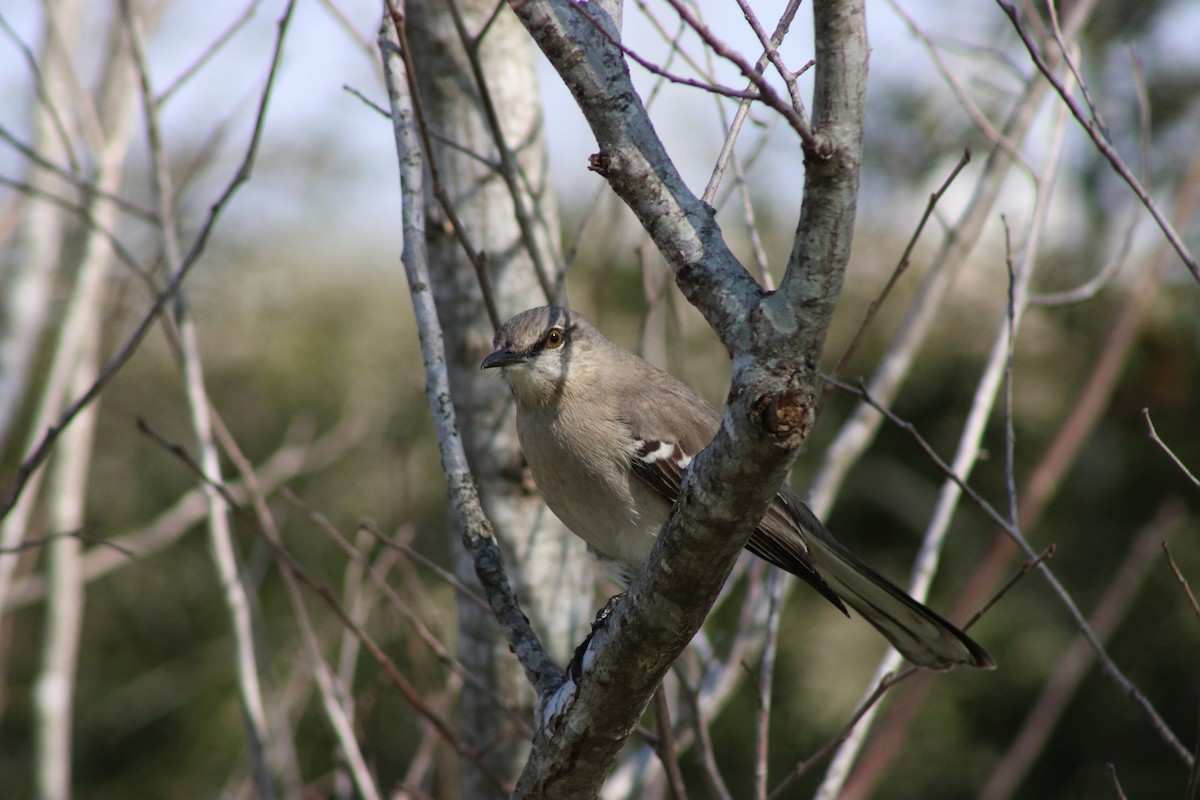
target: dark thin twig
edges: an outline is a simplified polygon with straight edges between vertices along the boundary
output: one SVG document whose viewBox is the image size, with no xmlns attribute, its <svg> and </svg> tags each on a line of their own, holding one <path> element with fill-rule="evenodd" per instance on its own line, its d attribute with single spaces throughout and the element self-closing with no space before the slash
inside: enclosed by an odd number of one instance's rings
<svg viewBox="0 0 1200 800">
<path fill-rule="evenodd" d="M 483 251 L 475 249 L 467 237 L 467 231 L 457 211 L 442 182 L 436 159 L 432 157 L 434 150 L 419 91 L 417 86 L 415 66 L 412 61 L 411 51 L 406 34 L 406 21 L 404 13 L 399 10 L 393 0 L 386 0 L 387 9 L 396 31 L 398 42 L 394 43 L 383 37 L 379 38 L 379 47 L 385 52 L 396 52 L 404 64 L 408 90 L 424 150 L 429 156 L 425 161 L 434 195 L 445 212 L 455 235 L 473 267 L 493 329 L 499 329 L 501 322 L 487 270 L 487 257 Z"/>
<path fill-rule="evenodd" d="M 61 434 L 83 409 L 92 403 L 132 357 L 169 302 L 176 296 L 189 272 L 203 253 L 218 220 L 236 192 L 249 178 L 257 156 L 268 107 L 283 50 L 283 46 L 296 1 L 290 0 L 277 25 L 278 29 L 268 75 L 259 103 L 250 142 L 236 173 L 210 208 L 208 216 L 175 274 L 157 295 L 151 307 L 122 347 L 99 374 L 95 382 L 61 414 L 57 422 L 48 429 L 32 452 L 21 462 L 0 508 L 0 519 L 6 517 L 14 507 L 33 473 L 44 463 Z"/>
<path fill-rule="evenodd" d="M 868 710 L 878 702 L 890 688 L 918 672 L 916 667 L 910 666 L 896 673 L 888 673 L 882 678 L 874 691 L 836 735 L 825 743 L 813 754 L 795 765 L 791 771 L 774 789 L 768 796 L 767 800 L 775 800 L 786 795 L 787 789 L 810 768 L 830 755 L 841 743 L 847 739 L 858 722 Z"/>
<path fill-rule="evenodd" d="M 561 262 L 555 264 L 547 263 L 554 258 L 553 244 L 545 247 L 539 243 L 532 219 L 524 199 L 528 193 L 520 184 L 519 177 L 523 177 L 523 169 L 514 156 L 505 137 L 482 63 L 479 57 L 479 51 L 487 31 L 487 26 L 476 36 L 472 37 L 467 30 L 457 0 L 450 0 L 448 5 L 454 25 L 468 59 L 486 121 L 499 157 L 498 173 L 508 189 L 513 211 L 524 246 L 548 303 L 565 305 L 565 269 Z M 493 17 L 487 21 L 490 26 Z"/>
<path fill-rule="evenodd" d="M 581 6 L 576 6 L 587 20 L 607 39 L 609 43 L 649 72 L 673 83 L 700 89 L 716 94 L 736 99 L 765 101 L 761 93 L 756 91 L 740 90 L 713 83 L 682 76 L 672 73 L 648 60 L 631 48 L 625 45 L 608 31 L 601 22 L 583 10 Z"/>
<path fill-rule="evenodd" d="M 797 108 L 781 98 L 766 80 L 761 72 L 740 53 L 721 40 L 679 0 L 666 0 L 679 15 L 697 34 L 712 51 L 736 66 L 745 78 L 753 83 L 759 94 L 759 100 L 782 115 L 795 131 L 806 148 L 816 147 L 817 141 L 802 106 Z"/>
<path fill-rule="evenodd" d="M 1054 557 L 1056 550 L 1056 545 L 1050 544 L 1034 558 L 1024 561 L 1018 571 L 963 625 L 961 629 L 966 632 L 974 625 L 1020 582 L 1026 575 L 1041 563 Z"/>
<path fill-rule="evenodd" d="M 43 547 L 60 538 L 75 538 L 81 541 L 110 548 L 122 554 L 132 560 L 138 560 L 139 556 L 127 548 L 108 540 L 83 533 L 82 530 L 75 530 L 48 534 L 43 537 L 23 540 L 21 544 L 14 547 L 0 548 L 0 554 L 8 555 Z"/>
<path fill-rule="evenodd" d="M 1200 282 L 1200 264 L 1142 184 L 1130 170 L 1114 147 L 1109 143 L 1099 125 L 1091 120 L 1044 59 L 1038 46 L 1022 22 L 1019 13 L 1013 4 L 1007 0 L 995 0 L 1008 17 L 1039 70 L 1060 96 L 1072 114 L 1083 127 L 1099 151 L 1145 206 L 1171 245 L 1195 279 Z"/>
<path fill-rule="evenodd" d="M 386 535 L 372 522 L 363 522 L 359 527 L 369 533 L 384 545 L 397 551 L 416 561 L 432 571 L 451 586 L 455 591 L 484 610 L 491 610 L 487 601 L 450 571 L 445 569 L 404 542 Z M 295 497 L 290 491 L 285 489 L 285 494 L 290 497 Z"/>
<path fill-rule="evenodd" d="M 262 0 L 252 0 L 237 18 L 219 35 L 208 46 L 192 63 L 160 92 L 154 100 L 155 105 L 160 107 L 166 103 L 174 93 L 193 77 L 251 20 Z"/>
<path fill-rule="evenodd" d="M 390 112 L 385 108 L 379 105 L 365 96 L 361 91 L 347 84 L 343 84 L 342 89 L 348 93 L 359 99 L 362 103 L 378 113 L 386 119 L 390 119 Z"/>
<path fill-rule="evenodd" d="M 30 48 L 14 31 L 3 14 L 0 14 L 0 26 L 19 49 L 34 78 L 34 88 L 40 102 L 49 114 L 56 133 L 71 166 L 71 171 L 76 173 L 80 172 L 80 164 L 72 146 L 72 139 L 68 134 L 61 116 L 45 90 L 44 79 L 36 57 Z"/>
<path fill-rule="evenodd" d="M 970 161 L 972 154 L 970 148 L 966 148 L 954 168 L 935 192 L 931 194 L 918 224 L 889 279 L 877 298 L 869 305 L 868 310 L 853 339 L 833 370 L 833 375 L 840 375 L 860 346 L 866 331 L 873 322 L 880 308 L 902 275 L 910 265 L 912 253 L 927 223 L 941 198 L 956 178 Z"/>
<path fill-rule="evenodd" d="M 23 156 L 27 160 L 71 183 L 82 191 L 109 201 L 128 214 L 154 225 L 159 223 L 157 213 L 141 205 L 118 194 L 102 189 L 93 182 L 59 166 L 49 159 L 37 152 L 34 148 L 18 139 L 4 126 L 0 124 L 0 137 Z"/>
</svg>

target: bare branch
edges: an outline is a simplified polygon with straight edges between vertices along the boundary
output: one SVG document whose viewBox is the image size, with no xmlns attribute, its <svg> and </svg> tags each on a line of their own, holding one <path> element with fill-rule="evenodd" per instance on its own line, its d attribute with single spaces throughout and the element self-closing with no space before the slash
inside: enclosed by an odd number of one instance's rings
<svg viewBox="0 0 1200 800">
<path fill-rule="evenodd" d="M 766 577 L 768 602 L 767 630 L 761 657 L 761 662 L 756 683 L 758 702 L 755 719 L 754 796 L 755 800 L 766 800 L 768 784 L 768 771 L 769 725 L 779 629 L 782 614 L 784 577 L 780 570 L 770 570 Z"/>
<path fill-rule="evenodd" d="M 1067 611 L 1074 623 L 1096 654 L 1104 673 L 1143 711 L 1154 730 L 1169 748 L 1190 768 L 1193 762 L 1191 755 L 1144 694 L 1118 667 L 1079 609 L 1071 595 L 1043 561 L 1036 565 L 1060 603 Z M 856 393 L 891 422 L 907 432 L 943 474 L 958 485 L 959 489 L 999 527 L 1004 530 L 1017 546 L 1030 558 L 1036 559 L 1037 555 L 1018 527 L 1010 522 L 979 494 L 956 475 L 911 423 L 901 419 L 888 409 L 874 401 L 862 386 L 857 388 L 833 381 L 838 387 Z"/>
<path fill-rule="evenodd" d="M 481 583 L 510 644 L 539 695 L 560 685 L 564 678 L 549 657 L 518 603 L 504 570 L 501 554 L 493 535 L 491 525 L 480 505 L 478 492 L 469 468 L 449 387 L 441 327 L 430 288 L 425 241 L 423 174 L 428 162 L 419 139 L 419 124 L 413 95 L 409 66 L 399 53 L 399 46 L 385 44 L 395 41 L 405 20 L 398 7 L 391 6 L 384 20 L 385 35 L 381 47 L 400 167 L 405 246 L 402 258 L 408 278 L 426 369 L 426 391 L 438 432 L 438 439 L 450 500 Z"/>
<path fill-rule="evenodd" d="M 385 672 L 391 682 L 401 693 L 405 700 L 424 720 L 433 725 L 441 737 L 461 755 L 470 761 L 500 790 L 505 790 L 503 781 L 489 771 L 481 761 L 479 755 L 464 748 L 451 726 L 432 710 L 429 705 L 381 647 L 345 609 L 329 586 L 311 576 L 282 546 L 263 531 L 258 518 L 239 504 L 226 485 L 209 481 L 201 467 L 182 446 L 169 440 L 151 427 L 145 420 L 138 420 L 138 430 L 169 453 L 206 484 L 221 494 L 231 510 L 261 533 L 281 568 L 288 570 L 326 603 L 345 627 L 355 635 Z"/>
<path fill-rule="evenodd" d="M 1010 748 L 996 765 L 979 796 L 983 800 L 1004 800 L 1013 796 L 1034 761 L 1043 749 L 1058 720 L 1094 661 L 1095 654 L 1083 636 L 1077 636 L 1058 661 L 1053 673 L 1029 712 Z M 1179 502 L 1167 502 L 1162 505 L 1156 515 L 1131 541 L 1126 555 L 1115 575 L 1105 582 L 1106 591 L 1088 618 L 1101 640 L 1108 641 L 1134 600 L 1154 560 L 1155 550 L 1152 543 L 1182 526 L 1185 516 Z"/>
<path fill-rule="evenodd" d="M 757 89 L 758 99 L 784 117 L 796 133 L 806 148 L 816 148 L 818 142 L 795 92 L 795 80 L 791 73 L 779 62 L 778 66 L 784 76 L 796 106 L 784 101 L 764 78 L 762 72 L 731 47 L 717 37 L 714 32 L 697 17 L 679 0 L 666 0 L 679 15 L 701 38 L 712 51 L 736 66 L 741 72 Z M 768 59 L 778 61 L 778 52 L 773 48 L 767 47 Z M 817 45 L 819 50 L 821 38 L 817 36 Z"/>
</svg>

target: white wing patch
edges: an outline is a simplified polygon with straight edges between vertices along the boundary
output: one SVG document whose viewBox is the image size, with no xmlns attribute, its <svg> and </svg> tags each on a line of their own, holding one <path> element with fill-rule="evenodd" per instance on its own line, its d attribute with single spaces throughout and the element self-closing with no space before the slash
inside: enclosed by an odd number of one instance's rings
<svg viewBox="0 0 1200 800">
<path fill-rule="evenodd" d="M 673 442 L 650 440 L 636 440 L 634 456 L 648 465 L 664 462 L 671 463 L 680 471 L 686 469 L 693 457 L 686 453 Z"/>
</svg>

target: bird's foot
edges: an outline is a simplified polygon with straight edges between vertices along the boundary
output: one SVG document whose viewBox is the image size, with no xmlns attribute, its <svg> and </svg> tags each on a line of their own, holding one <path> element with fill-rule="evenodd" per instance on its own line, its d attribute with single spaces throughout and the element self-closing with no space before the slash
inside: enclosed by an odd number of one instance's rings
<svg viewBox="0 0 1200 800">
<path fill-rule="evenodd" d="M 591 631 L 576 649 L 567 669 L 567 676 L 569 680 L 578 683 L 583 673 L 590 667 L 593 655 L 590 651 L 590 645 L 596 633 L 604 627 L 624 596 L 624 593 L 613 595 L 597 613 L 591 627 Z"/>
</svg>

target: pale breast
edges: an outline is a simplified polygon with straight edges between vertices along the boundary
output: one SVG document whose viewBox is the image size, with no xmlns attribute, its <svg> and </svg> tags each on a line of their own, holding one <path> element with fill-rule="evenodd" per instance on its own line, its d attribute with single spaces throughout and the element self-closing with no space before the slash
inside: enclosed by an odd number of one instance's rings
<svg viewBox="0 0 1200 800">
<path fill-rule="evenodd" d="M 518 432 L 526 459 L 547 506 L 571 531 L 587 542 L 602 566 L 611 561 L 603 571 L 620 583 L 644 562 L 669 511 L 667 502 L 643 484 L 629 469 L 630 453 L 617 444 L 631 439 L 622 421 L 598 416 L 583 417 L 561 406 L 553 412 L 520 410 L 517 416 Z M 616 567 L 621 564 L 627 565 L 628 572 Z"/>
</svg>

